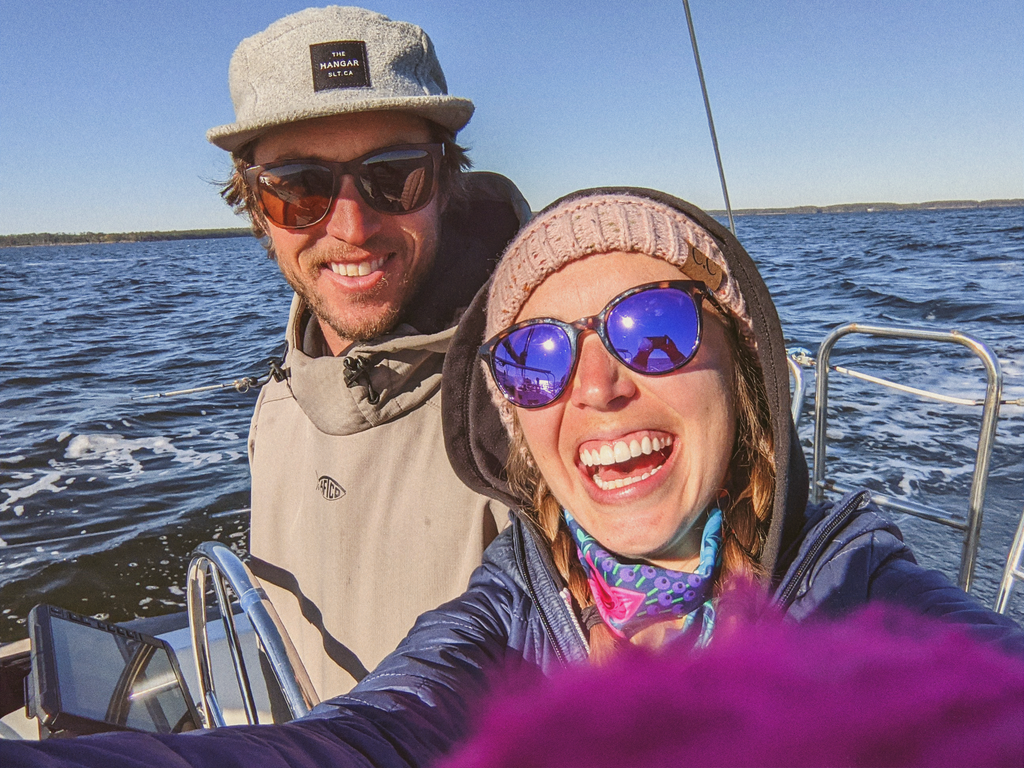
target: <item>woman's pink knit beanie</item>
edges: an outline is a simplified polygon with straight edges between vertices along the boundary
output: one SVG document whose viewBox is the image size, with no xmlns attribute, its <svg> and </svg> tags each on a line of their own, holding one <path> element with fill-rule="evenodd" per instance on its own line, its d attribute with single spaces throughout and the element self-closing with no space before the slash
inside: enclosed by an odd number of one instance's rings
<svg viewBox="0 0 1024 768">
<path fill-rule="evenodd" d="M 725 258 L 711 234 L 680 211 L 668 205 L 639 195 L 598 193 L 593 195 L 570 198 L 538 215 L 509 244 L 495 272 L 488 297 L 485 339 L 514 324 L 523 305 L 535 289 L 551 274 L 567 264 L 591 255 L 615 252 L 640 253 L 660 258 L 678 267 L 688 278 L 705 283 L 722 306 L 736 318 L 745 337 L 752 342 L 753 334 L 742 297 L 735 282 L 730 276 Z M 485 379 L 506 427 L 510 429 L 512 421 L 511 405 L 499 393 L 488 375 Z"/>
</svg>

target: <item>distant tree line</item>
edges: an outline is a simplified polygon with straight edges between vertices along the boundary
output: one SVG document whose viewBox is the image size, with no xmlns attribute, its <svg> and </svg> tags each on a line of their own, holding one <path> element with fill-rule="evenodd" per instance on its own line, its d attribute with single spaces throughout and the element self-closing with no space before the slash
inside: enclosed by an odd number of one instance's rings
<svg viewBox="0 0 1024 768">
<path fill-rule="evenodd" d="M 74 234 L 58 233 L 39 233 L 12 235 L 0 235 L 0 248 L 23 246 L 82 244 L 103 243 L 120 243 L 237 237 L 252 237 L 252 231 L 247 228 L 230 228 L 156 232 L 106 233 L 87 232 Z M 803 206 L 787 208 L 738 209 L 733 212 L 738 215 L 762 215 L 828 213 L 874 212 L 909 210 L 944 210 L 989 208 L 1024 207 L 1024 199 L 1000 199 L 980 201 L 961 200 L 903 204 L 897 203 L 859 203 L 824 206 Z M 726 211 L 708 211 L 715 214 L 724 214 Z"/>
<path fill-rule="evenodd" d="M 995 199 L 982 201 L 966 200 L 934 201 L 919 203 L 893 203 L 885 202 L 840 204 L 825 206 L 804 206 L 785 208 L 770 208 L 736 209 L 734 215 L 767 215 L 883 212 L 920 210 L 921 211 L 1024 207 L 1024 199 Z M 717 214 L 725 214 L 723 210 L 709 212 Z"/>
<path fill-rule="evenodd" d="M 208 229 L 160 232 L 102 233 L 89 232 L 72 234 L 62 233 L 38 233 L 11 235 L 0 235 L 0 248 L 23 246 L 145 242 L 236 237 L 253 237 L 249 228 L 229 228 L 227 229 Z"/>
</svg>

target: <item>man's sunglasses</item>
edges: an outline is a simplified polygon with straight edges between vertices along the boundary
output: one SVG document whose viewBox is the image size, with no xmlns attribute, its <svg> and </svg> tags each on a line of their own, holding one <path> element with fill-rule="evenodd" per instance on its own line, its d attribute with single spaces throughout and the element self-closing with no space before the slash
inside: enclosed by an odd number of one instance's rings
<svg viewBox="0 0 1024 768">
<path fill-rule="evenodd" d="M 646 375 L 663 375 L 679 369 L 693 359 L 699 348 L 702 330 L 702 303 L 705 298 L 715 301 L 704 283 L 681 280 L 650 283 L 632 288 L 614 297 L 599 314 L 569 323 L 550 318 L 535 318 L 509 327 L 481 346 L 478 355 L 487 361 L 493 380 L 502 393 L 512 404 L 522 408 L 536 408 L 548 405 L 560 397 L 571 378 L 578 361 L 580 335 L 587 330 L 595 331 L 609 353 L 631 370 Z"/>
<path fill-rule="evenodd" d="M 320 160 L 289 160 L 253 166 L 245 170 L 244 177 L 268 219 L 279 226 L 297 229 L 313 226 L 325 218 L 339 192 L 343 176 L 352 176 L 361 197 L 370 208 L 383 214 L 398 215 L 414 212 L 426 206 L 434 196 L 435 180 L 443 153 L 443 145 L 439 143 L 401 145 L 378 149 L 346 162 L 335 162 Z"/>
</svg>

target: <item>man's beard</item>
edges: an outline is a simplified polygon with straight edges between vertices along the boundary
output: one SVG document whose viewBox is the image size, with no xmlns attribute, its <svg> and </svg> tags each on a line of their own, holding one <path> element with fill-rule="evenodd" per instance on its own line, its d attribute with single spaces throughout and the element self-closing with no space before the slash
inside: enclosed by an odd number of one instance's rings
<svg viewBox="0 0 1024 768">
<path fill-rule="evenodd" d="M 316 265 L 303 275 L 305 279 L 302 283 L 289 279 L 289 283 L 319 321 L 330 328 L 343 339 L 352 342 L 366 342 L 388 333 L 397 325 L 433 268 L 433 259 L 425 262 L 422 258 L 415 264 L 413 269 L 397 278 L 384 275 L 378 283 L 366 291 L 350 295 L 347 299 L 345 309 L 340 313 L 326 301 L 323 295 L 312 289 L 322 264 Z M 389 303 L 373 307 L 384 293 L 393 293 Z M 345 310 L 357 309 L 363 304 L 368 311 L 363 313 Z M 396 278 L 398 290 L 394 292 Z"/>
<path fill-rule="evenodd" d="M 382 335 L 393 329 L 397 323 L 405 302 L 411 293 L 403 293 L 396 305 L 389 304 L 381 307 L 378 313 L 347 320 L 334 311 L 320 294 L 308 290 L 305 284 L 292 286 L 318 320 L 329 327 L 343 339 L 353 342 L 366 342 Z M 362 295 L 353 295 L 350 305 L 370 304 L 387 286 L 387 279 L 385 276 L 374 288 Z M 407 285 L 409 281 L 405 278 L 402 282 Z"/>
</svg>

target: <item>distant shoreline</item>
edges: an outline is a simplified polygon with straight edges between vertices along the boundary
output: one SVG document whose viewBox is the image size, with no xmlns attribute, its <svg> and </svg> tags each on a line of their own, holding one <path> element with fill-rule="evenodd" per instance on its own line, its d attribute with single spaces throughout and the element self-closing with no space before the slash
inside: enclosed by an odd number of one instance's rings
<svg viewBox="0 0 1024 768">
<path fill-rule="evenodd" d="M 237 237 L 254 237 L 249 227 L 236 228 L 116 233 L 99 233 L 91 232 L 71 234 L 65 233 L 38 233 L 11 235 L 0 235 L 0 248 L 52 245 L 66 245 L 170 241 L 198 239 L 213 239 Z"/>
<path fill-rule="evenodd" d="M 733 211 L 734 216 L 753 215 L 763 216 L 769 215 L 816 214 L 841 213 L 863 213 L 905 211 L 961 210 L 989 208 L 1007 208 L 1024 207 L 1024 199 L 997 199 L 980 201 L 968 200 L 933 201 L 921 203 L 889 203 L 885 202 L 840 204 L 827 206 L 801 206 L 785 208 L 763 208 L 737 209 Z M 726 210 L 711 210 L 708 213 L 726 215 Z"/>
<path fill-rule="evenodd" d="M 0 235 L 0 248 L 51 245 L 146 242 L 237 237 L 251 237 L 253 232 L 247 227 L 237 228 L 117 233 L 39 233 L 8 235 Z M 760 208 L 738 209 L 733 211 L 734 216 L 757 216 L 908 211 L 963 210 L 968 209 L 1024 207 L 1024 199 L 995 199 L 982 201 L 965 200 L 943 201 L 933 201 L 921 203 L 855 203 L 824 206 L 802 206 L 783 208 Z M 726 210 L 708 210 L 712 215 L 726 215 Z"/>
</svg>

